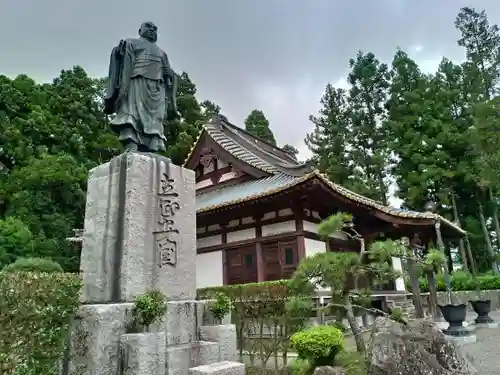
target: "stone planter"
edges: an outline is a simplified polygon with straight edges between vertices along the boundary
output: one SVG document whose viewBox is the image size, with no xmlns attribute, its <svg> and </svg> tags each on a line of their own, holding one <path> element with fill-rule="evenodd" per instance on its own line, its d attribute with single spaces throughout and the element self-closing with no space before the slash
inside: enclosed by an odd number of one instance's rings
<svg viewBox="0 0 500 375">
<path fill-rule="evenodd" d="M 445 305 L 440 305 L 438 306 L 445 320 L 449 323 L 449 327 L 443 330 L 443 333 L 452 336 L 466 336 L 471 333 L 463 326 L 463 322 L 465 321 L 467 309 L 467 304 L 452 305 L 454 304 L 447 304 Z"/>
<path fill-rule="evenodd" d="M 469 301 L 474 311 L 477 315 L 477 319 L 476 317 L 475 322 L 477 324 L 486 324 L 493 323 L 494 321 L 489 315 L 490 310 L 491 312 L 491 300 L 472 300 L 470 301 Z"/>
</svg>

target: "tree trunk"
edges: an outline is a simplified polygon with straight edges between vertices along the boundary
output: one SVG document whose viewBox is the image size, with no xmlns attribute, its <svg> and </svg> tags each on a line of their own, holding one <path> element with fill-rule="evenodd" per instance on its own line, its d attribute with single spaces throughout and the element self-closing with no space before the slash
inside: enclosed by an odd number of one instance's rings
<svg viewBox="0 0 500 375">
<path fill-rule="evenodd" d="M 419 281 L 418 276 L 416 270 L 416 266 L 415 261 L 413 258 L 413 254 L 407 259 L 408 269 L 408 274 L 409 272 L 412 288 L 412 297 L 413 303 L 415 307 L 416 317 L 420 319 L 424 317 L 424 314 L 422 304 Z"/>
<path fill-rule="evenodd" d="M 428 279 L 429 299 L 429 311 L 432 317 L 435 319 L 439 318 L 440 316 L 438 308 L 437 290 L 436 285 L 436 281 L 434 271 L 426 271 L 427 281 Z"/>
<path fill-rule="evenodd" d="M 498 271 L 497 264 L 495 259 L 494 256 L 495 255 L 493 250 L 492 245 L 485 218 L 483 206 L 479 197 L 476 198 L 477 201 L 480 221 L 488 252 L 491 258 L 492 272 L 497 275 Z"/>
<path fill-rule="evenodd" d="M 366 347 L 362 333 L 361 329 L 358 324 L 355 317 L 352 304 L 350 300 L 350 295 L 346 292 L 344 299 L 344 304 L 346 312 L 346 316 L 355 340 L 357 351 L 362 354 L 366 354 Z"/>
<path fill-rule="evenodd" d="M 461 260 L 463 266 L 466 271 L 470 271 L 470 269 L 468 266 L 467 256 L 465 250 L 464 242 L 462 238 L 460 238 L 459 245 Z M 451 195 L 451 199 L 452 205 L 453 210 L 454 220 L 457 225 L 461 226 L 460 219 L 458 213 L 457 205 L 456 200 L 455 193 L 452 189 Z"/>
<path fill-rule="evenodd" d="M 496 203 L 494 199 L 492 189 L 488 187 L 489 198 L 491 206 L 492 204 L 493 222 L 495 227 L 496 239 L 497 244 L 500 248 L 500 226 L 497 209 L 496 207 Z"/>
</svg>

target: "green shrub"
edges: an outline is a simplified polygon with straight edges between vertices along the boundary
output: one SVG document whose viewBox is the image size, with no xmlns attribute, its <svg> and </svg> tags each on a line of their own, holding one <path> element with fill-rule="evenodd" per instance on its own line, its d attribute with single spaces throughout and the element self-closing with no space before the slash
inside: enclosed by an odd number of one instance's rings
<svg viewBox="0 0 500 375">
<path fill-rule="evenodd" d="M 221 292 L 218 292 L 215 297 L 214 301 L 210 303 L 208 308 L 215 318 L 220 321 L 231 311 L 232 305 L 231 299 L 225 294 Z"/>
<path fill-rule="evenodd" d="M 138 296 L 135 298 L 134 323 L 145 327 L 149 327 L 155 321 L 162 318 L 166 310 L 167 305 L 166 302 L 166 296 L 160 291 L 155 289 L 143 294 Z"/>
<path fill-rule="evenodd" d="M 197 290 L 197 297 L 199 300 L 210 299 L 214 299 L 218 293 L 222 293 L 229 297 L 232 300 L 247 300 L 257 299 L 261 300 L 270 299 L 278 299 L 292 294 L 289 285 L 289 280 L 278 280 L 276 281 L 270 281 L 254 283 L 227 285 L 215 287 L 201 288 Z"/>
<path fill-rule="evenodd" d="M 36 272 L 43 273 L 64 272 L 61 266 L 56 262 L 52 260 L 43 258 L 38 258 L 35 257 L 31 258 L 19 258 L 14 262 L 6 266 L 1 270 L 4 272 Z"/>
<path fill-rule="evenodd" d="M 290 340 L 292 348 L 296 349 L 299 358 L 309 361 L 313 367 L 325 365 L 331 365 L 335 364 L 335 356 L 344 349 L 344 340 L 343 333 L 338 329 L 332 326 L 324 325 L 322 326 L 317 326 L 304 330 L 293 335 Z"/>
<path fill-rule="evenodd" d="M 312 373 L 312 367 L 310 363 L 306 360 L 302 359 L 295 359 L 290 363 L 289 367 L 292 375 L 308 375 Z"/>
<path fill-rule="evenodd" d="M 356 351 L 343 351 L 338 354 L 337 361 L 338 365 L 345 369 L 348 375 L 365 375 L 368 373 L 367 366 L 365 359 L 363 355 Z"/>
<path fill-rule="evenodd" d="M 476 289 L 476 283 L 472 274 L 462 271 L 455 271 L 450 276 L 451 286 L 453 291 L 472 291 Z M 491 274 L 477 275 L 477 286 L 482 290 L 491 290 L 500 289 L 500 276 Z M 443 274 L 436 274 L 436 287 L 437 291 L 446 291 L 446 286 Z M 427 278 L 421 277 L 419 280 L 421 292 L 429 292 Z M 408 279 L 407 282 L 407 289 L 411 292 L 411 285 Z"/>
<path fill-rule="evenodd" d="M 0 374 L 10 373 L 15 369 L 30 369 L 25 373 L 51 375 L 57 373 L 57 366 L 64 353 L 64 344 L 68 333 L 71 320 L 79 305 L 79 298 L 81 283 L 79 276 L 74 274 L 60 273 L 0 272 Z"/>
</svg>

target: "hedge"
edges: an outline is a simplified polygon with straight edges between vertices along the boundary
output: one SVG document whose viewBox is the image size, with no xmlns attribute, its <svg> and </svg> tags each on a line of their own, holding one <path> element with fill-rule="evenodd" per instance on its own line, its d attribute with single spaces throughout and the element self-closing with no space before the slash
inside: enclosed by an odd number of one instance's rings
<svg viewBox="0 0 500 375">
<path fill-rule="evenodd" d="M 476 285 L 473 276 L 469 273 L 461 271 L 456 271 L 450 275 L 451 286 L 453 291 L 469 291 L 476 290 Z M 477 276 L 477 282 L 480 290 L 491 290 L 500 289 L 500 275 L 486 274 Z M 438 274 L 436 277 L 436 285 L 438 291 L 446 291 L 446 286 L 443 274 Z M 427 278 L 420 278 L 420 288 L 422 292 L 428 292 Z M 411 291 L 411 288 L 407 289 Z"/>
<path fill-rule="evenodd" d="M 197 290 L 197 297 L 199 300 L 212 299 L 219 293 L 224 293 L 232 300 L 252 300 L 281 299 L 291 295 L 292 293 L 289 287 L 289 280 L 278 280 L 276 281 L 270 281 L 253 283 L 229 285 L 213 287 L 201 288 Z"/>
<path fill-rule="evenodd" d="M 48 375 L 57 374 L 58 364 L 64 353 L 64 343 L 68 333 L 72 317 L 79 305 L 79 297 L 81 285 L 81 281 L 78 275 L 63 273 L 0 272 L 0 374 L 12 373 L 19 374 L 39 374 Z"/>
<path fill-rule="evenodd" d="M 245 299 L 269 299 L 282 298 L 292 294 L 289 285 L 289 280 L 280 280 L 275 281 L 230 285 L 197 289 L 198 299 L 213 299 L 218 292 L 226 293 L 232 300 Z M 450 276 L 453 291 L 471 291 L 476 289 L 475 281 L 471 273 L 461 271 L 455 271 Z M 488 274 L 477 275 L 477 281 L 481 290 L 500 290 L 500 275 Z M 436 277 L 437 291 L 446 291 L 446 286 L 443 274 L 438 274 Z M 419 279 L 421 292 L 428 292 L 427 278 L 423 277 Z M 408 279 L 406 282 L 407 290 L 411 291 L 411 285 Z"/>
</svg>

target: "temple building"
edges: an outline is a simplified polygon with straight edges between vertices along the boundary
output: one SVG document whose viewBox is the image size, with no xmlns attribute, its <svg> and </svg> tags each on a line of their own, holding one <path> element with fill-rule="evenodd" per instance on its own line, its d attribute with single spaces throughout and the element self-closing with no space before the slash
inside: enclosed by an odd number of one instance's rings
<svg viewBox="0 0 500 375">
<path fill-rule="evenodd" d="M 294 157 L 283 150 L 251 135 L 242 129 L 231 124 L 222 116 L 217 116 L 204 126 L 197 140 L 185 161 L 184 167 L 194 170 L 196 174 L 197 238 L 197 288 L 204 287 L 282 279 L 290 277 L 303 257 L 326 251 L 346 251 L 359 252 L 362 246 L 369 246 L 371 241 L 387 238 L 417 237 L 423 244 L 441 239 L 456 239 L 466 234 L 462 229 L 448 220 L 432 212 L 423 213 L 387 207 L 380 203 L 352 192 L 336 184 L 308 165 L 297 161 Z M 337 212 L 351 213 L 356 236 L 348 236 L 342 232 L 334 234 L 327 240 L 321 239 L 317 232 L 318 222 Z M 389 291 L 405 291 L 405 285 L 401 278 L 382 289 Z M 402 270 L 401 260 L 393 257 L 393 267 L 397 270 Z"/>
</svg>

